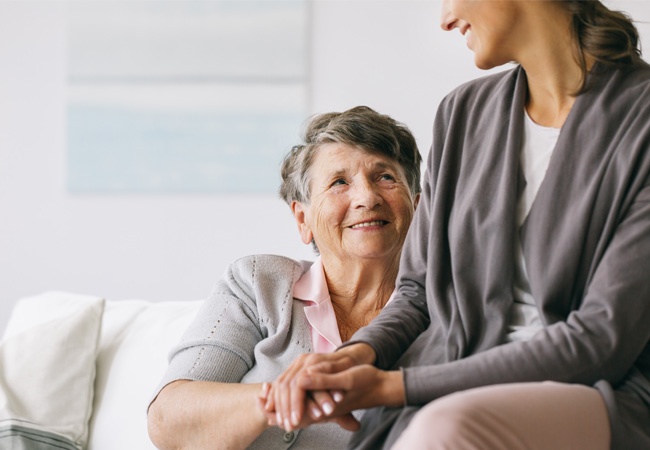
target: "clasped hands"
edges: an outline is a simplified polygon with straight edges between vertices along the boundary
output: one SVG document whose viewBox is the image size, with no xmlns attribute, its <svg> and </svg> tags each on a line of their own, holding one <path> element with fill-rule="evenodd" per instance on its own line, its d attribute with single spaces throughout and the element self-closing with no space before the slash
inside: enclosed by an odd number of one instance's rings
<svg viewBox="0 0 650 450">
<path fill-rule="evenodd" d="M 376 357 L 374 350 L 366 344 L 361 343 L 346 347 L 329 354 L 305 354 L 297 358 L 273 383 L 264 383 L 258 398 L 258 404 L 266 416 L 269 425 L 278 426 L 288 431 L 306 427 L 314 423 L 332 421 L 347 430 L 354 431 L 360 427 L 359 422 L 352 416 L 352 411 L 381 405 L 392 406 L 402 405 L 404 396 L 402 376 L 400 371 L 382 371 L 372 365 Z"/>
</svg>

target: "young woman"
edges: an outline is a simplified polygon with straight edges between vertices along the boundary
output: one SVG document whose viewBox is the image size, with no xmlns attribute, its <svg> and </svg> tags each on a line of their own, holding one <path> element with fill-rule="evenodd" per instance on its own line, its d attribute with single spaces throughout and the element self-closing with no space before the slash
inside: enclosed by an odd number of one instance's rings
<svg viewBox="0 0 650 450">
<path fill-rule="evenodd" d="M 625 15 L 609 10 L 599 1 L 557 0 L 444 0 L 442 29 L 457 30 L 465 37 L 478 67 L 487 69 L 515 61 L 514 69 L 464 84 L 447 96 L 439 107 L 421 202 L 405 243 L 394 301 L 368 326 L 355 333 L 350 342 L 332 354 L 299 358 L 273 385 L 263 404 L 269 420 L 302 428 L 316 419 L 311 410 L 318 404 L 327 419 L 347 417 L 346 427 L 355 428 L 347 412 L 369 407 L 351 444 L 355 448 L 552 449 L 650 449 L 650 164 L 650 67 L 641 60 L 636 29 Z"/>
</svg>

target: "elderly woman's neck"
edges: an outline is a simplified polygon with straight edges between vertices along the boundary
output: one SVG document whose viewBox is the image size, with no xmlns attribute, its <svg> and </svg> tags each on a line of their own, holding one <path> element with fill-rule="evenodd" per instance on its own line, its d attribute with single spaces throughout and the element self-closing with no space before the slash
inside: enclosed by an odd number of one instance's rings
<svg viewBox="0 0 650 450">
<path fill-rule="evenodd" d="M 339 264 L 324 260 L 324 270 L 331 299 L 338 321 L 342 339 L 345 341 L 350 336 L 345 336 L 349 331 L 350 335 L 360 327 L 365 325 L 377 315 L 386 304 L 394 290 L 399 263 L 399 254 L 392 261 L 368 260 Z"/>
<path fill-rule="evenodd" d="M 388 298 L 394 289 L 394 284 L 399 266 L 399 254 L 389 260 L 375 259 L 359 260 L 340 262 L 323 259 L 323 266 L 329 290 L 330 296 L 339 298 L 344 301 L 353 303 L 368 297 L 376 297 L 376 293 L 388 291 L 388 295 L 383 302 L 378 299 L 379 308 L 383 307 Z"/>
</svg>

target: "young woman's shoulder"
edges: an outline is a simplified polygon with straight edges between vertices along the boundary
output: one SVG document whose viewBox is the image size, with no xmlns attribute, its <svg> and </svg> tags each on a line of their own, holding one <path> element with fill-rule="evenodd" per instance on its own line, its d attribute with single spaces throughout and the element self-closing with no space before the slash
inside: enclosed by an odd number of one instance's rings
<svg viewBox="0 0 650 450">
<path fill-rule="evenodd" d="M 608 80 L 608 85 L 610 89 L 619 90 L 627 93 L 634 98 L 647 98 L 650 93 L 650 65 L 644 62 L 630 66 L 623 66 L 609 69 L 605 68 L 602 71 Z"/>
</svg>

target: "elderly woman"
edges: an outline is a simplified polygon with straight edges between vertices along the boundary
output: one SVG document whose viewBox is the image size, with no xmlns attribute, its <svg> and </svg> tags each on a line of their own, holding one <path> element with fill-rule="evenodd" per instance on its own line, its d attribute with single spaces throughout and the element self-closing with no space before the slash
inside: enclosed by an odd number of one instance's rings
<svg viewBox="0 0 650 450">
<path fill-rule="evenodd" d="M 315 262 L 298 262 L 282 256 L 259 255 L 242 258 L 230 266 L 173 352 L 159 393 L 148 409 L 149 436 L 159 449 L 208 448 L 340 448 L 345 446 L 350 434 L 334 424 L 319 425 L 304 431 L 289 433 L 269 425 L 256 400 L 263 382 L 272 381 L 299 355 L 306 352 L 331 352 L 374 318 L 389 300 L 394 289 L 401 249 L 419 197 L 421 157 L 411 132 L 403 125 L 366 107 L 357 107 L 347 111 L 316 116 L 307 126 L 303 144 L 294 147 L 283 161 L 281 195 L 293 212 L 302 242 L 313 245 L 319 255 Z"/>
</svg>

